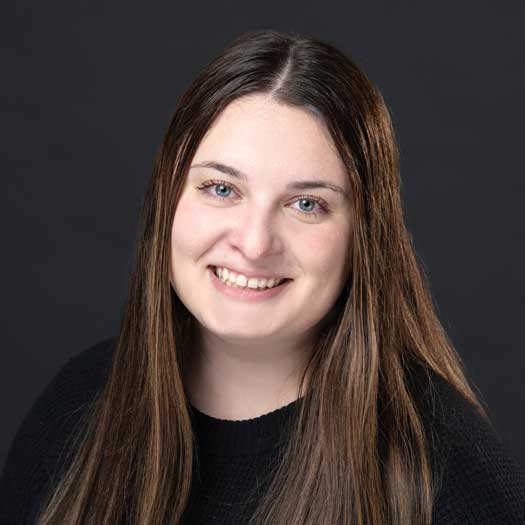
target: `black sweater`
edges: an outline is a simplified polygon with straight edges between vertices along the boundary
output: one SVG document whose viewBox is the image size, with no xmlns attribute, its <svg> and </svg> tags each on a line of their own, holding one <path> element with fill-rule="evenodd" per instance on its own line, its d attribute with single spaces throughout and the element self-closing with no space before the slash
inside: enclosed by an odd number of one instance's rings
<svg viewBox="0 0 525 525">
<path fill-rule="evenodd" d="M 438 376 L 434 375 L 434 384 L 443 408 L 432 422 L 432 430 L 447 450 L 443 480 L 434 511 L 434 523 L 440 525 L 525 524 L 525 475 L 520 467 L 488 425 L 460 395 Z M 102 385 L 114 351 L 116 339 L 112 338 L 100 342 L 69 360 L 47 386 L 24 419 L 10 447 L 0 482 L 0 524 L 16 524 L 35 523 L 34 518 L 39 503 L 53 484 L 53 473 L 57 472 L 64 456 L 65 440 L 71 434 L 89 402 Z M 183 524 L 242 524 L 247 522 L 257 503 L 254 498 L 246 504 L 248 491 L 258 486 L 263 491 L 265 477 L 270 471 L 286 438 L 286 422 L 297 406 L 297 401 L 257 418 L 241 421 L 230 421 L 213 418 L 191 407 L 199 453 L 199 463 L 194 472 L 190 501 L 183 520 Z"/>
</svg>

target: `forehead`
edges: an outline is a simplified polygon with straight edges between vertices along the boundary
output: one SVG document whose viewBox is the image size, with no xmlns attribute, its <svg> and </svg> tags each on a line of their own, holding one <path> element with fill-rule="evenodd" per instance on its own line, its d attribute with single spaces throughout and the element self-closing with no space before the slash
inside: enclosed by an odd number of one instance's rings
<svg viewBox="0 0 525 525">
<path fill-rule="evenodd" d="M 328 130 L 321 119 L 306 110 L 279 103 L 265 95 L 258 95 L 238 99 L 227 106 L 210 128 L 201 142 L 194 157 L 194 163 L 213 160 L 227 163 L 248 174 L 279 174 L 279 178 L 302 176 L 322 176 L 342 185 L 346 186 L 346 171 Z"/>
</svg>

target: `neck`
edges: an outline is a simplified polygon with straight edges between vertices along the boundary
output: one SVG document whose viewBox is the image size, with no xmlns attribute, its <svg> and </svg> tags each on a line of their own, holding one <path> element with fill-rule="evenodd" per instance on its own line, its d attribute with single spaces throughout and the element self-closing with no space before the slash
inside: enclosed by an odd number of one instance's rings
<svg viewBox="0 0 525 525">
<path fill-rule="evenodd" d="M 185 356 L 184 377 L 185 388 L 191 404 L 203 413 L 219 419 L 234 420 L 251 419 L 285 406 L 300 397 L 299 390 L 300 377 L 309 356 L 308 346 L 305 339 L 292 345 L 292 341 L 251 341 L 247 343 L 231 343 L 203 330 L 198 330 Z"/>
</svg>

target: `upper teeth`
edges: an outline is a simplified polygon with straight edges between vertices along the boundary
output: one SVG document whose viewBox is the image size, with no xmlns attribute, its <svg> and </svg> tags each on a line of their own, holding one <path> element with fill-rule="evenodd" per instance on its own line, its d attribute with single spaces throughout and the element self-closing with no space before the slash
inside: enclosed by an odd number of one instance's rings
<svg viewBox="0 0 525 525">
<path fill-rule="evenodd" d="M 284 279 L 280 279 L 272 278 L 268 279 L 264 278 L 248 278 L 242 274 L 238 274 L 226 268 L 219 267 L 215 267 L 214 272 L 225 284 L 235 285 L 239 287 L 260 288 L 268 287 L 269 288 L 276 286 L 281 283 Z"/>
</svg>

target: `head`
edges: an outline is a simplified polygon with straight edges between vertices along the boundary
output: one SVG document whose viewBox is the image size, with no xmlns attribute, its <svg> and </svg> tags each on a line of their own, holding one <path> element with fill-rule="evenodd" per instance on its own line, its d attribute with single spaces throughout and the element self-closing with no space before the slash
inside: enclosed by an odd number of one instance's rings
<svg viewBox="0 0 525 525">
<path fill-rule="evenodd" d="M 342 517 L 356 523 L 430 523 L 434 488 L 417 398 L 408 387 L 411 361 L 443 376 L 484 413 L 463 372 L 460 359 L 447 338 L 435 312 L 429 289 L 403 220 L 397 146 L 388 110 L 377 88 L 346 54 L 326 42 L 269 30 L 243 34 L 204 67 L 180 99 L 160 149 L 144 200 L 134 269 L 116 351 L 107 382 L 82 433 L 82 446 L 50 501 L 41 523 L 76 523 L 85 514 L 94 522 L 118 522 L 127 511 L 132 522 L 151 523 L 161 516 L 178 523 L 188 499 L 195 456 L 190 415 L 182 379 L 182 363 L 193 321 L 206 333 L 234 344 L 282 342 L 313 344 L 313 351 L 303 373 L 309 372 L 306 393 L 292 428 L 291 438 L 271 484 L 253 518 L 253 523 L 339 523 Z M 210 265 L 291 279 L 281 293 L 264 301 L 249 303 L 224 297 L 214 288 Z M 343 192 L 309 186 L 313 180 L 339 187 Z M 322 213 L 318 200 L 331 211 Z"/>
<path fill-rule="evenodd" d="M 198 321 L 198 326 L 208 338 L 218 337 L 230 344 L 260 345 L 268 349 L 279 342 L 295 346 L 312 345 L 314 337 L 341 294 L 349 276 L 352 217 L 351 185 L 349 175 L 322 116 L 308 106 L 287 103 L 283 85 L 279 90 L 275 88 L 239 97 L 230 102 L 210 126 L 200 142 L 187 171 L 172 225 L 170 250 L 170 280 L 178 297 Z M 278 294 L 268 299 L 251 302 L 224 294 L 213 282 L 215 269 L 225 267 L 249 277 L 285 279 Z"/>
<path fill-rule="evenodd" d="M 159 155 L 157 172 L 171 175 L 165 186 L 173 189 L 170 212 L 169 273 L 174 296 L 176 326 L 184 311 L 205 337 L 217 337 L 232 344 L 256 345 L 280 342 L 311 347 L 324 330 L 336 327 L 345 307 L 350 308 L 352 285 L 356 282 L 359 295 L 370 277 L 360 270 L 369 271 L 368 259 L 375 248 L 373 235 L 382 235 L 388 223 L 402 221 L 398 191 L 397 150 L 388 112 L 379 92 L 353 62 L 335 48 L 318 42 L 296 39 L 271 31 L 260 31 L 234 41 L 228 51 L 211 62 L 180 100 L 178 114 L 174 117 Z M 255 275 L 290 279 L 282 293 L 266 301 L 248 302 L 226 297 L 215 289 L 211 268 L 221 266 Z M 328 187 L 313 186 L 319 181 Z"/>
</svg>

